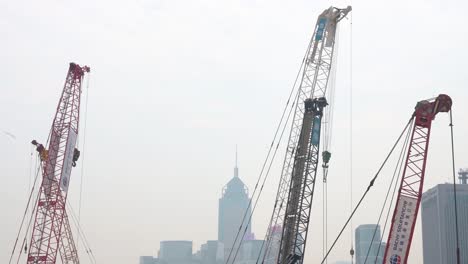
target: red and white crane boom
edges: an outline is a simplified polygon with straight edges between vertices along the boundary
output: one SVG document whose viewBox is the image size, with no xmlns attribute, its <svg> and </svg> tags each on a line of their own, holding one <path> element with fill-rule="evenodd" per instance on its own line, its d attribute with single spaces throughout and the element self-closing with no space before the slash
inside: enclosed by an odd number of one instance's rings
<svg viewBox="0 0 468 264">
<path fill-rule="evenodd" d="M 77 264 L 79 261 L 65 209 L 71 172 L 71 170 L 79 156 L 79 151 L 75 148 L 79 129 L 81 88 L 84 74 L 91 70 L 86 66 L 82 67 L 74 63 L 70 63 L 68 73 L 49 136 L 49 144 L 47 150 L 43 145 L 33 141 L 40 153 L 42 172 L 43 176 L 35 212 L 35 217 L 27 260 L 27 264 L 56 264 L 57 252 L 60 252 L 62 263 L 70 263 Z"/>
<path fill-rule="evenodd" d="M 439 112 L 447 112 L 451 110 L 452 102 L 451 98 L 447 95 L 441 94 L 436 99 L 422 101 L 417 103 L 413 116 L 413 126 L 407 154 L 395 208 L 393 213 L 390 231 L 385 250 L 384 260 L 384 264 L 407 263 L 409 254 L 414 230 L 421 200 L 423 187 L 432 121 Z"/>
</svg>

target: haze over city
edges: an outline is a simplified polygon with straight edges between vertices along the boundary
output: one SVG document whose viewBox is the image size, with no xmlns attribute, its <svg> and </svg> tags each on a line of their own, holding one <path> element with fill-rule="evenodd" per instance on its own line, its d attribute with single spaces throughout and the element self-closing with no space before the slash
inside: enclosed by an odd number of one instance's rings
<svg viewBox="0 0 468 264">
<path fill-rule="evenodd" d="M 468 18 L 465 14 L 468 4 L 454 0 L 380 1 L 245 1 L 184 0 L 90 1 L 0 1 L 0 32 L 3 38 L 0 44 L 2 92 L 0 99 L 0 166 L 3 187 L 0 193 L 0 209 L 3 213 L 0 229 L 0 262 L 8 263 L 30 191 L 34 169 L 37 165 L 36 150 L 30 141 L 46 142 L 70 61 L 90 66 L 91 70 L 83 84 L 81 128 L 77 145 L 81 151 L 81 157 L 72 173 L 68 199 L 76 214 L 80 214 L 81 225 L 98 263 L 138 263 L 139 256 L 156 255 L 162 240 L 191 240 L 195 250 L 208 240 L 216 240 L 218 236 L 218 202 L 225 184 L 232 179 L 237 145 L 239 176 L 252 193 L 275 132 L 319 14 L 330 6 L 345 7 L 352 4 L 353 10 L 340 24 L 336 46 L 337 66 L 330 168 L 328 176 L 328 246 L 334 240 L 350 213 L 351 189 L 354 205 L 365 190 L 410 117 L 417 102 L 444 94 L 452 97 L 456 169 L 468 167 L 468 88 L 467 62 Z M 394 158 L 381 174 L 330 256 L 329 263 L 350 260 L 349 252 L 356 226 L 363 224 L 376 224 L 395 165 Z M 433 123 L 424 186 L 425 192 L 439 183 L 452 183 L 452 167 L 449 114 L 440 112 Z M 286 131 L 251 222 L 252 230 L 258 239 L 264 238 L 273 208 L 288 137 Z M 319 263 L 322 259 L 322 177 L 320 172 L 312 208 L 305 263 Z M 408 263 L 423 263 L 421 220 L 419 215 Z M 79 244 L 81 264 L 91 263 Z"/>
</svg>

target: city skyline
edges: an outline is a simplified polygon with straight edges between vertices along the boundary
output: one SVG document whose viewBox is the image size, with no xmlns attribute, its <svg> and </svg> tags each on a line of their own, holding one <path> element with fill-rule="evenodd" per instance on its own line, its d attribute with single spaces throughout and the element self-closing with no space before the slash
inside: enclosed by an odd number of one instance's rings
<svg viewBox="0 0 468 264">
<path fill-rule="evenodd" d="M 218 240 L 209 240 L 197 250 L 193 248 L 191 240 L 168 240 L 160 241 L 160 248 L 156 257 L 150 256 L 140 256 L 140 260 L 139 264 L 157 264 L 161 263 L 170 264 L 181 262 L 186 263 L 218 264 L 227 262 L 239 264 L 249 264 L 256 261 L 261 253 L 260 250 L 264 247 L 263 240 L 256 240 L 254 234 L 251 229 L 251 208 L 248 188 L 242 181 L 239 176 L 237 145 L 236 148 L 235 161 L 233 177 L 229 181 L 222 189 L 222 195 L 219 199 L 218 212 Z M 183 252 L 187 251 L 190 247 L 190 252 L 189 256 Z M 183 254 L 185 258 L 181 257 Z"/>
<path fill-rule="evenodd" d="M 91 66 L 89 82 L 83 84 L 82 121 L 78 146 L 82 155 L 71 175 L 68 200 L 71 206 L 70 215 L 75 215 L 99 263 L 127 264 L 137 261 L 138 257 L 154 252 L 160 241 L 169 238 L 176 240 L 192 239 L 194 249 L 217 237 L 217 208 L 222 186 L 230 179 L 235 144 L 239 144 L 242 181 L 253 190 L 299 67 L 319 14 L 330 5 L 330 1 L 186 1 L 111 0 L 70 2 L 44 1 L 0 1 L 0 31 L 5 38 L 0 44 L 2 91 L 0 102 L 1 123 L 0 154 L 3 189 L 0 193 L 0 210 L 5 213 L 0 230 L 0 261 L 7 262 L 10 257 L 37 168 L 35 152 L 30 143 L 33 139 L 46 143 L 69 61 Z M 452 0 L 408 1 L 398 0 L 391 2 L 359 0 L 353 2 L 352 18 L 341 21 L 335 98 L 332 102 L 334 112 L 328 180 L 328 247 L 333 242 L 357 201 L 364 192 L 419 101 L 444 93 L 452 96 L 456 168 L 468 166 L 468 125 L 466 121 L 468 91 L 465 70 L 468 66 L 466 3 Z M 329 257 L 329 263 L 348 259 L 355 228 L 363 223 L 376 223 L 393 171 L 389 168 L 383 171 Z M 438 115 L 433 125 L 424 191 L 451 180 L 452 165 L 448 114 Z M 288 129 L 286 129 L 255 212 L 252 226 L 257 238 L 264 238 L 273 208 L 285 154 Z M 305 262 L 319 263 L 323 255 L 322 237 L 324 185 L 317 186 L 311 215 Z M 409 262 L 421 264 L 423 256 L 421 214 L 417 221 Z M 91 263 L 81 238 L 76 237 L 82 264 Z M 344 7 L 350 4 L 345 1 L 333 1 L 332 5 Z M 19 243 L 30 240 L 29 234 L 18 238 Z"/>
</svg>

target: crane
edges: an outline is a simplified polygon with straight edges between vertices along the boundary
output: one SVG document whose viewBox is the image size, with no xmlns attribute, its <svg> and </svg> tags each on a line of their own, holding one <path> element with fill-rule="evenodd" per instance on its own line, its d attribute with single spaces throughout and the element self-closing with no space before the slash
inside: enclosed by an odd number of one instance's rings
<svg viewBox="0 0 468 264">
<path fill-rule="evenodd" d="M 409 255 L 413 234 L 421 201 L 425 172 L 428 150 L 432 122 L 438 113 L 451 111 L 452 101 L 448 95 L 441 94 L 437 97 L 430 100 L 424 100 L 417 103 L 412 117 L 413 121 L 413 125 L 404 168 L 395 207 L 392 218 L 391 226 L 386 246 L 384 257 L 384 263 L 395 264 L 406 263 Z"/>
<path fill-rule="evenodd" d="M 34 139 L 33 142 L 40 157 L 43 176 L 35 211 L 35 216 L 27 259 L 27 264 L 55 264 L 59 251 L 62 263 L 69 263 L 78 264 L 79 261 L 66 210 L 66 203 L 72 167 L 76 165 L 80 152 L 75 148 L 79 130 L 81 88 L 84 74 L 91 70 L 88 66 L 81 66 L 74 63 L 70 63 L 65 83 L 49 135 L 48 149 Z"/>
<path fill-rule="evenodd" d="M 271 222 L 271 226 L 278 226 L 282 229 L 278 247 L 271 241 L 277 241 L 277 235 L 273 233 L 274 228 L 269 229 L 267 239 L 267 248 L 264 256 L 269 263 L 275 262 L 280 264 L 293 263 L 303 263 L 313 195 L 318 164 L 320 154 L 319 150 L 321 134 L 321 126 L 324 109 L 328 104 L 327 99 L 325 98 L 333 60 L 334 49 L 337 24 L 353 9 L 349 6 L 343 9 L 331 7 L 323 11 L 318 17 L 312 38 L 308 46 L 296 100 L 296 104 L 288 143 Z M 328 168 L 328 162 L 330 158 L 330 152 L 326 150 L 322 153 L 324 169 Z M 280 252 L 269 252 L 273 247 L 277 247 Z"/>
</svg>

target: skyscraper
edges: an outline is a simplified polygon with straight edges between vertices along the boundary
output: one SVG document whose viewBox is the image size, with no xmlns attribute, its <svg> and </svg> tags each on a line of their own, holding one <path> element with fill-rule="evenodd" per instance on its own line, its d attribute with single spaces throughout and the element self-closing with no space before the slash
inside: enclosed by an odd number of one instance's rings
<svg viewBox="0 0 468 264">
<path fill-rule="evenodd" d="M 367 224 L 358 226 L 355 231 L 356 257 L 356 264 L 367 264 L 374 263 L 377 257 L 377 263 L 383 263 L 383 253 L 380 249 L 381 235 L 380 226 L 373 224 Z M 375 231 L 375 236 L 373 235 Z M 367 261 L 365 260 L 367 256 Z"/>
<path fill-rule="evenodd" d="M 237 163 L 237 152 L 236 155 L 236 164 L 234 170 L 234 176 L 223 189 L 222 196 L 219 200 L 218 221 L 218 241 L 224 244 L 225 259 L 228 258 L 230 252 L 234 246 L 237 248 L 242 238 L 240 234 L 235 246 L 234 242 L 246 210 L 249 206 L 248 188 L 244 184 L 239 177 Z M 245 222 L 242 226 L 242 230 L 243 232 L 252 210 L 249 208 L 247 216 L 245 218 Z M 247 227 L 246 235 L 250 235 L 251 231 L 250 223 Z"/>
<path fill-rule="evenodd" d="M 422 226 L 423 248 L 423 259 L 425 264 L 456 263 L 456 239 L 455 218 L 454 191 L 453 184 L 439 184 L 424 193 L 422 197 Z M 456 184 L 457 192 L 458 229 L 461 263 L 468 263 L 468 185 L 464 184 Z"/>
</svg>

